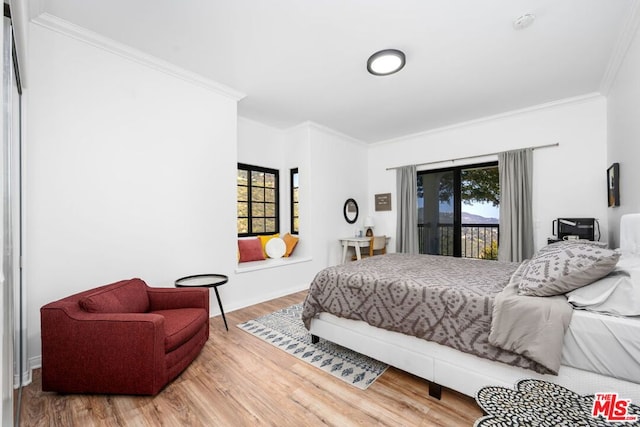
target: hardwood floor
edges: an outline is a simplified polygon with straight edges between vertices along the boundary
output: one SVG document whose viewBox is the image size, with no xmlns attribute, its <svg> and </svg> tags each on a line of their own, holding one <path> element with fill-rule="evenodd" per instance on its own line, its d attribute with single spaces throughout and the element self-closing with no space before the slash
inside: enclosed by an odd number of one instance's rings
<svg viewBox="0 0 640 427">
<path fill-rule="evenodd" d="M 199 357 L 175 380 L 155 397 L 95 395 L 62 395 L 41 391 L 40 370 L 35 371 L 33 382 L 23 389 L 20 426 L 253 426 L 257 425 L 290 426 L 314 426 L 321 425 L 344 426 L 360 425 L 401 426 L 470 426 L 482 413 L 472 398 L 444 389 L 440 402 L 430 397 L 426 381 L 391 367 L 365 391 L 353 387 L 239 329 L 234 325 L 302 301 L 307 292 L 301 292 L 226 314 L 230 328 L 227 333 L 220 317 L 212 318 L 210 338 Z"/>
</svg>

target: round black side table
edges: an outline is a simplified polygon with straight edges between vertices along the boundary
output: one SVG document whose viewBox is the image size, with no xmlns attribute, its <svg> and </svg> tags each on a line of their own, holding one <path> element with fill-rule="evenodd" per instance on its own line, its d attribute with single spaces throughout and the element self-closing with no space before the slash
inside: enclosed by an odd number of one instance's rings
<svg viewBox="0 0 640 427">
<path fill-rule="evenodd" d="M 228 330 L 227 322 L 217 287 L 222 285 L 228 282 L 228 278 L 226 275 L 218 274 L 201 274 L 197 275 L 193 275 L 180 278 L 175 281 L 175 287 L 213 287 L 215 292 L 218 303 L 227 332 Z"/>
</svg>

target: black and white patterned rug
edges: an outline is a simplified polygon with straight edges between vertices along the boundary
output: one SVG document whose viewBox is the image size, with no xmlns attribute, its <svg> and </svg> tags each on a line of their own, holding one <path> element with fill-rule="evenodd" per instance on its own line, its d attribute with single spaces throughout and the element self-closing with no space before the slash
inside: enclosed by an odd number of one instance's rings
<svg viewBox="0 0 640 427">
<path fill-rule="evenodd" d="M 386 364 L 322 339 L 316 344 L 311 344 L 311 335 L 301 321 L 302 304 L 297 304 L 269 314 L 237 325 L 241 329 L 314 366 L 350 384 L 363 390 L 367 388 L 388 368 Z"/>
<path fill-rule="evenodd" d="M 497 386 L 484 387 L 477 392 L 476 401 L 487 415 L 475 421 L 474 427 L 530 427 L 583 426 L 588 427 L 621 426 L 628 427 L 640 425 L 640 407 L 627 401 L 623 405 L 624 396 L 618 396 L 613 393 L 604 393 L 596 395 L 582 396 L 557 384 L 535 379 L 525 379 L 518 382 L 515 390 Z M 594 405 L 596 398 L 600 403 Z"/>
</svg>

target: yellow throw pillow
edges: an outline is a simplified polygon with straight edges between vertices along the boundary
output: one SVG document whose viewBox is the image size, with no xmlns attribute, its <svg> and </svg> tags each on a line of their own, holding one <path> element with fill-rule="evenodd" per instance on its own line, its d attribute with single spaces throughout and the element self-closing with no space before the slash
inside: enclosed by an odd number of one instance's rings
<svg viewBox="0 0 640 427">
<path fill-rule="evenodd" d="M 299 238 L 295 236 L 293 236 L 289 233 L 287 233 L 282 239 L 284 240 L 286 247 L 285 257 L 289 257 L 292 253 L 299 240 Z"/>
<path fill-rule="evenodd" d="M 279 233 L 277 233 L 273 235 L 268 235 L 258 236 L 261 242 L 263 251 L 265 258 L 269 257 L 268 256 L 266 252 L 265 246 L 269 240 L 275 237 L 279 237 Z"/>
</svg>

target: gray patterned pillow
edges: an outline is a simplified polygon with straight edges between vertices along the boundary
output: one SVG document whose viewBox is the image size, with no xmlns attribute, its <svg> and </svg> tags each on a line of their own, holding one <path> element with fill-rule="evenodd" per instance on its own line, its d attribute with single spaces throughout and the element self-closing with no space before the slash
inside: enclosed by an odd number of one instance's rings
<svg viewBox="0 0 640 427">
<path fill-rule="evenodd" d="M 522 276 L 518 286 L 520 295 L 541 296 L 547 296 L 563 294 L 588 284 L 605 276 L 614 269 L 619 258 L 620 254 L 612 250 L 601 248 L 592 244 L 577 244 L 548 246 L 536 254 L 526 265 L 521 272 Z"/>
<path fill-rule="evenodd" d="M 602 248 L 608 248 L 608 242 L 593 241 L 585 240 L 564 240 L 558 242 L 552 243 L 539 249 L 538 254 L 546 252 L 550 250 L 555 250 L 559 248 L 565 249 L 570 246 L 579 245 L 593 245 Z"/>
</svg>

